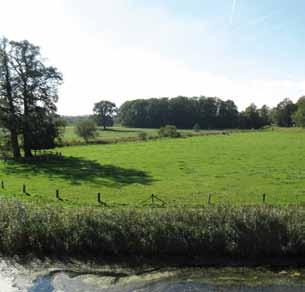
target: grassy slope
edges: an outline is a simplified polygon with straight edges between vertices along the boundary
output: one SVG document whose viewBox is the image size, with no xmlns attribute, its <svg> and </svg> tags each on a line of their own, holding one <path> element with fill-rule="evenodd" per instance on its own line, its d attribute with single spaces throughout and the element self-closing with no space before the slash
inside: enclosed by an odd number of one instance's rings
<svg viewBox="0 0 305 292">
<path fill-rule="evenodd" d="M 65 162 L 53 162 L 28 165 L 22 165 L 11 162 L 6 164 L 0 163 L 0 177 L 5 180 L 6 190 L 0 192 L 10 196 L 14 194 L 18 197 L 48 201 L 54 201 L 55 189 L 60 189 L 62 195 L 70 203 L 80 204 L 89 203 L 95 204 L 97 192 L 101 192 L 104 199 L 109 202 L 137 204 L 153 193 L 170 202 L 180 204 L 201 204 L 206 203 L 208 194 L 213 192 L 212 200 L 220 202 L 249 203 L 261 202 L 263 193 L 267 193 L 267 201 L 273 203 L 299 203 L 305 201 L 305 132 L 299 130 L 281 131 L 259 132 L 196 137 L 184 139 L 168 139 L 145 142 L 137 142 L 124 144 L 68 147 L 60 149 L 67 158 Z M 28 191 L 32 196 L 20 195 L 23 183 L 28 184 Z"/>
</svg>

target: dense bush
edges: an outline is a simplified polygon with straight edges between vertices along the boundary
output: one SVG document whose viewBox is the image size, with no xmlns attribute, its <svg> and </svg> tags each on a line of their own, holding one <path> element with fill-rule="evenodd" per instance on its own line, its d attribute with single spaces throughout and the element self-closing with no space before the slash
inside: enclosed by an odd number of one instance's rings
<svg viewBox="0 0 305 292">
<path fill-rule="evenodd" d="M 138 135 L 139 140 L 143 140 L 144 141 L 148 139 L 148 134 L 145 132 L 140 132 Z"/>
<path fill-rule="evenodd" d="M 193 128 L 193 129 L 195 132 L 199 132 L 200 130 L 201 129 L 199 124 L 197 123 L 196 122 Z"/>
<path fill-rule="evenodd" d="M 81 121 L 76 125 L 75 132 L 78 136 L 84 139 L 86 143 L 88 143 L 90 139 L 94 139 L 97 135 L 97 128 L 95 122 L 89 119 L 87 120 Z"/>
<path fill-rule="evenodd" d="M 304 208 L 259 206 L 245 207 L 213 206 L 195 209 L 106 209 L 90 208 L 76 209 L 68 208 L 25 205 L 16 201 L 0 200 L 0 252 L 7 255 L 20 254 L 27 254 L 84 256 L 88 255 L 101 256 L 152 256 L 156 257 L 171 256 L 181 256 L 205 258 L 219 258 L 224 257 L 249 259 L 253 258 L 268 257 L 305 256 L 305 212 Z"/>
<path fill-rule="evenodd" d="M 165 126 L 160 128 L 159 132 L 159 136 L 162 137 L 166 137 L 175 138 L 180 137 L 180 133 L 177 131 L 176 126 L 172 125 L 167 125 Z"/>
</svg>

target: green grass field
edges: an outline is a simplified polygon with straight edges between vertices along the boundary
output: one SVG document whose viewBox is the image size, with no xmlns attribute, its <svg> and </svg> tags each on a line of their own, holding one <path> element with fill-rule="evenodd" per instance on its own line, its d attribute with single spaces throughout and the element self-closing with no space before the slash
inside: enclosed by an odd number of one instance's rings
<svg viewBox="0 0 305 292">
<path fill-rule="evenodd" d="M 59 149 L 65 157 L 63 161 L 34 163 L 0 162 L 0 179 L 4 179 L 5 189 L 0 191 L 3 196 L 13 196 L 27 200 L 36 200 L 40 202 L 55 202 L 55 190 L 59 189 L 62 197 L 67 205 L 77 205 L 96 204 L 96 194 L 100 191 L 104 200 L 111 204 L 138 204 L 154 193 L 170 204 L 185 204 L 194 205 L 207 203 L 208 194 L 212 194 L 212 203 L 227 203 L 245 204 L 262 203 L 262 193 L 267 193 L 267 202 L 280 204 L 305 202 L 305 131 L 297 129 L 281 130 L 267 131 L 193 137 L 181 139 L 165 139 L 146 142 L 134 142 L 106 145 L 98 145 L 63 147 Z M 26 184 L 28 195 L 22 194 L 22 184 Z"/>
<path fill-rule="evenodd" d="M 121 138 L 136 137 L 140 134 L 138 133 L 144 132 L 148 134 L 148 135 L 155 136 L 159 133 L 157 129 L 142 129 L 130 128 L 116 127 L 112 127 L 105 130 L 105 131 L 100 128 L 99 129 L 97 135 L 97 136 L 94 140 L 94 141 L 99 140 L 106 140 L 104 141 L 110 140 L 117 139 Z M 70 142 L 73 141 L 82 141 L 82 138 L 81 138 L 75 134 L 75 127 L 71 126 L 67 127 L 66 127 L 64 135 L 64 141 Z"/>
<path fill-rule="evenodd" d="M 157 137 L 159 129 L 136 128 L 114 127 L 110 127 L 105 130 L 101 128 L 98 129 L 97 136 L 91 141 L 108 141 L 119 140 L 123 139 L 128 138 L 138 137 L 140 133 L 145 133 L 151 137 Z M 83 142 L 83 139 L 76 135 L 74 126 L 68 126 L 65 130 L 63 138 L 63 141 L 68 142 Z M 201 130 L 197 133 L 192 130 L 188 130 L 182 129 L 184 130 L 177 130 L 184 136 L 193 135 L 197 134 L 198 135 L 202 134 L 215 132 L 216 133 L 221 131 L 213 131 Z"/>
</svg>

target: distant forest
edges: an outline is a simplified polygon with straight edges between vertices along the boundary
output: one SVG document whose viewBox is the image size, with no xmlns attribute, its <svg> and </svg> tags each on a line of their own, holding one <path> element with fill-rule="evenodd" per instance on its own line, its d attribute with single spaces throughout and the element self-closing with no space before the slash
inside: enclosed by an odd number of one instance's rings
<svg viewBox="0 0 305 292">
<path fill-rule="evenodd" d="M 189 97 L 179 96 L 174 98 L 161 98 L 139 99 L 127 101 L 121 105 L 113 119 L 115 124 L 120 124 L 127 127 L 144 128 L 159 128 L 165 125 L 174 125 L 178 128 L 183 129 L 190 129 L 194 128 L 207 129 L 231 129 L 235 128 L 246 129 L 258 129 L 272 124 L 284 127 L 300 126 L 305 127 L 305 97 L 301 97 L 297 103 L 293 103 L 290 99 L 286 98 L 275 107 L 271 108 L 266 105 L 259 108 L 254 104 L 249 105 L 244 111 L 239 112 L 233 100 L 225 100 L 215 97 L 207 97 L 203 96 L 197 97 Z M 89 116 L 80 116 L 78 117 L 64 117 L 69 124 L 74 124 L 84 119 L 88 119 Z"/>
<path fill-rule="evenodd" d="M 80 115 L 76 116 L 62 116 L 62 117 L 65 121 L 67 126 L 72 126 L 80 122 L 85 121 L 89 119 L 93 118 L 93 116 L 87 115 Z"/>
</svg>

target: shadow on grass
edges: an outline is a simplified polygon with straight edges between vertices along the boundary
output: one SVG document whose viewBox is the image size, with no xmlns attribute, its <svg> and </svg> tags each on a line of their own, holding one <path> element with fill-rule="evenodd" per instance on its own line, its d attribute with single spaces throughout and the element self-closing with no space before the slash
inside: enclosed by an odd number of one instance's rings
<svg viewBox="0 0 305 292">
<path fill-rule="evenodd" d="M 111 187 L 118 187 L 136 183 L 146 185 L 153 183 L 153 178 L 148 174 L 145 171 L 127 168 L 111 165 L 102 165 L 97 162 L 78 157 L 64 157 L 63 159 L 50 161 L 33 161 L 27 162 L 9 161 L 5 163 L 4 172 L 8 175 L 15 175 L 30 178 L 39 175 L 47 175 L 51 180 L 60 178 L 68 181 L 73 184 L 90 183 Z"/>
</svg>

